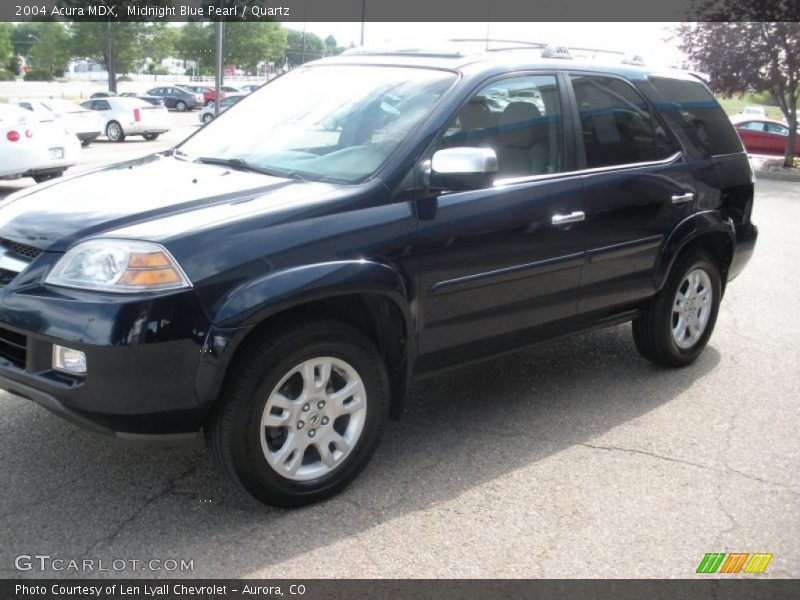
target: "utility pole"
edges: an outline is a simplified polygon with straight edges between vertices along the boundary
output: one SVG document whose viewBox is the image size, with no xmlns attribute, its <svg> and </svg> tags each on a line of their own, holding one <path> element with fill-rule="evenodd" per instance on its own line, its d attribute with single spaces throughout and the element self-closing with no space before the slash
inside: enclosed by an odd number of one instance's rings
<svg viewBox="0 0 800 600">
<path fill-rule="evenodd" d="M 362 0 L 362 8 L 360 38 L 360 46 L 362 47 L 364 46 L 365 32 L 365 28 L 366 6 L 366 0 Z"/>
<path fill-rule="evenodd" d="M 107 60 L 108 84 L 109 91 L 116 93 L 117 89 L 117 81 L 115 65 L 113 30 L 113 24 L 110 18 L 107 24 Z"/>
<path fill-rule="evenodd" d="M 216 24 L 216 66 L 215 89 L 215 98 L 214 102 L 215 106 L 215 116 L 218 116 L 220 111 L 220 96 L 224 73 L 223 66 L 224 27 L 224 21 L 219 20 Z"/>
</svg>

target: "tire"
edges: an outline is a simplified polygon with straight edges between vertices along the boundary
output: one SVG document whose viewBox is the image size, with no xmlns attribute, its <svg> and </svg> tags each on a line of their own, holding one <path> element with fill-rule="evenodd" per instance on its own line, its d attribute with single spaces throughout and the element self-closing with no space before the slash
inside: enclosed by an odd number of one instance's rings
<svg viewBox="0 0 800 600">
<path fill-rule="evenodd" d="M 122 127 L 118 122 L 114 121 L 110 121 L 107 125 L 106 130 L 106 137 L 112 142 L 123 142 L 125 139 L 125 135 L 124 131 Z"/>
<path fill-rule="evenodd" d="M 389 413 L 389 384 L 385 366 L 373 344 L 358 330 L 341 321 L 314 319 L 281 329 L 259 342 L 245 346 L 241 359 L 234 365 L 220 401 L 205 428 L 205 436 L 211 453 L 235 482 L 261 502 L 280 507 L 296 507 L 324 500 L 346 487 L 368 463 L 377 446 Z M 347 385 L 354 385 L 354 391 L 337 399 L 334 395 Z M 300 396 L 311 392 L 311 399 Z"/>
<path fill-rule="evenodd" d="M 88 139 L 86 140 L 81 140 L 81 142 L 80 142 L 82 147 L 88 147 L 91 143 L 92 140 L 88 140 Z"/>
<path fill-rule="evenodd" d="M 632 328 L 636 348 L 643 357 L 659 365 L 670 367 L 678 367 L 690 364 L 701 354 L 713 332 L 719 309 L 722 287 L 719 265 L 706 252 L 697 250 L 678 258 L 663 289 L 653 298 L 641 316 L 633 321 Z M 685 295 L 693 290 L 695 294 Z"/>
<path fill-rule="evenodd" d="M 152 141 L 157 140 L 160 134 L 156 133 L 145 133 L 144 135 L 143 133 L 143 138 L 148 141 Z"/>
<path fill-rule="evenodd" d="M 211 122 L 214 118 L 214 116 L 210 113 L 206 113 L 205 115 L 204 113 L 202 120 L 203 124 L 207 124 Z"/>
<path fill-rule="evenodd" d="M 187 109 L 187 104 L 183 101 L 177 101 L 175 105 L 176 110 L 179 112 L 185 112 Z"/>
</svg>

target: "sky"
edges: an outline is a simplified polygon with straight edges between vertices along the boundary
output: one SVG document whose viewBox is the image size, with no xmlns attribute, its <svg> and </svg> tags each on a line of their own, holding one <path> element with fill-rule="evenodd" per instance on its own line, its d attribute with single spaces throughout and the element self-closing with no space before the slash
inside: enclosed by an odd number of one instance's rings
<svg viewBox="0 0 800 600">
<path fill-rule="evenodd" d="M 364 45 L 368 47 L 379 47 L 384 44 L 398 43 L 430 47 L 451 38 L 486 38 L 551 43 L 555 45 L 564 45 L 622 51 L 641 55 L 648 65 L 662 67 L 679 65 L 683 57 L 670 40 L 670 30 L 676 24 L 661 23 L 583 23 L 579 22 L 561 23 L 542 22 L 538 23 L 479 23 L 427 23 L 423 22 L 403 23 L 367 22 L 364 28 Z M 323 38 L 330 34 L 334 36 L 340 46 L 360 45 L 361 22 L 333 22 L 319 23 L 307 22 L 305 28 Z M 305 24 L 298 22 L 284 23 L 284 27 L 302 30 Z"/>
</svg>

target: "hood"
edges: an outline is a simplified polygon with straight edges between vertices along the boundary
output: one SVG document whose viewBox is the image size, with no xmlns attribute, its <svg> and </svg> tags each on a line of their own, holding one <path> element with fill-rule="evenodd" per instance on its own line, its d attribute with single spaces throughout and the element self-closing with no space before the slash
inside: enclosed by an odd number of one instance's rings
<svg viewBox="0 0 800 600">
<path fill-rule="evenodd" d="M 135 230 L 146 235 L 148 222 L 162 222 L 168 217 L 183 215 L 194 225 L 220 217 L 220 207 L 257 198 L 261 209 L 281 207 L 300 196 L 319 198 L 338 186 L 290 180 L 230 169 L 225 167 L 184 161 L 161 154 L 115 165 L 32 188 L 13 195 L 0 204 L 0 237 L 44 250 L 62 251 L 78 240 L 122 229 Z"/>
</svg>

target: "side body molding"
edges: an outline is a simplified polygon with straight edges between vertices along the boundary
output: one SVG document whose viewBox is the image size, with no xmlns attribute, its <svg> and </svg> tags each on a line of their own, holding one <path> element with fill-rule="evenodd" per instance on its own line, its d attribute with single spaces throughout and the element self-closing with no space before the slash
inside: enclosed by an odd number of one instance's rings
<svg viewBox="0 0 800 600">
<path fill-rule="evenodd" d="M 734 224 L 731 220 L 726 218 L 718 210 L 712 210 L 693 214 L 678 224 L 669 235 L 662 247 L 654 272 L 656 289 L 659 290 L 664 286 L 675 259 L 686 245 L 699 237 L 711 233 L 721 233 L 728 236 L 732 248 L 736 248 L 736 236 Z"/>
</svg>

